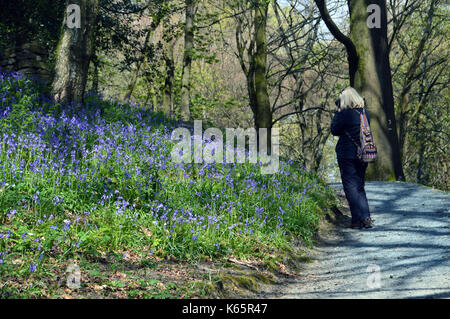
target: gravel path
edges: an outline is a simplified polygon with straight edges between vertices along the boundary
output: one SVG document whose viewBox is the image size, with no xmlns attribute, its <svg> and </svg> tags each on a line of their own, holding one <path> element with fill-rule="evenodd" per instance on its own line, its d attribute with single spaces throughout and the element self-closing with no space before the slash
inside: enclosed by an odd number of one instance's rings
<svg viewBox="0 0 450 319">
<path fill-rule="evenodd" d="M 340 228 L 336 236 L 314 250 L 313 262 L 307 263 L 298 280 L 280 286 L 276 291 L 263 295 L 269 298 L 450 298 L 450 195 L 445 193 L 412 183 L 366 182 L 366 191 L 372 216 L 375 221 L 375 228 L 367 230 L 353 230 L 349 228 Z M 341 184 L 333 184 L 331 186 L 341 190 Z"/>
</svg>

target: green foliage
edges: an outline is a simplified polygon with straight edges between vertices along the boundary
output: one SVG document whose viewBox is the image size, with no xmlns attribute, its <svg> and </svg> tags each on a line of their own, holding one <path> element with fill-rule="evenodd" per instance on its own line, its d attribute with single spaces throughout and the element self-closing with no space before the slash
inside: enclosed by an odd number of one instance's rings
<svg viewBox="0 0 450 319">
<path fill-rule="evenodd" d="M 0 108 L 4 109 L 4 116 L 0 123 L 0 128 L 2 131 L 9 130 L 14 130 L 19 134 L 32 128 L 35 119 L 31 111 L 33 107 L 38 103 L 39 98 L 38 87 L 32 81 L 22 78 L 18 79 L 12 78 L 7 78 L 2 84 L 0 92 L 2 99 L 0 102 Z"/>
<path fill-rule="evenodd" d="M 448 163 L 449 141 L 448 137 L 450 133 L 449 116 L 449 92 L 448 85 L 450 78 L 448 67 L 449 56 L 448 51 L 448 43 L 450 27 L 447 22 L 448 9 L 445 5 L 436 3 L 434 15 L 429 16 L 431 1 L 422 1 L 419 8 L 406 17 L 403 27 L 394 39 L 391 51 L 391 61 L 393 73 L 393 79 L 394 97 L 396 101 L 396 117 L 403 125 L 403 130 L 399 132 L 404 143 L 402 158 L 406 180 L 446 190 L 450 189 L 450 181 Z M 424 43 L 422 50 L 418 51 L 422 39 L 427 39 Z M 429 22 L 431 25 L 429 34 L 425 31 Z M 405 92 L 409 92 L 402 100 L 401 95 Z"/>
<path fill-rule="evenodd" d="M 79 117 L 58 105 L 51 105 L 47 102 L 34 103 L 34 94 L 27 81 L 18 80 L 14 84 L 6 81 L 0 92 L 9 92 L 8 101 L 18 100 L 23 107 L 17 115 L 3 116 L 0 121 L 2 141 L 0 145 L 0 245 L 0 275 L 32 276 L 46 270 L 53 259 L 61 262 L 82 257 L 93 258 L 100 252 L 133 252 L 144 258 L 161 258 L 174 257 L 181 260 L 194 260 L 205 257 L 220 259 L 231 255 L 246 258 L 275 258 L 277 250 L 289 250 L 291 237 L 300 237 L 310 244 L 324 210 L 334 203 L 334 195 L 316 175 L 290 167 L 290 163 L 282 163 L 278 175 L 261 175 L 260 166 L 248 163 L 240 165 L 210 164 L 189 164 L 174 167 L 168 160 L 172 145 L 169 139 L 170 130 L 175 125 L 158 114 L 133 106 L 100 100 L 92 96 L 86 98 L 86 108 Z M 21 129 L 29 116 L 19 117 L 24 112 L 34 117 L 34 122 L 27 125 L 26 130 Z M 11 90 L 22 90 L 22 97 L 18 98 Z"/>
<path fill-rule="evenodd" d="M 7 49 L 13 49 L 26 43 L 33 41 L 39 44 L 41 49 L 48 53 L 49 57 L 49 63 L 53 58 L 53 52 L 59 37 L 63 16 L 65 1 L 61 0 L 19 0 L 15 1 L 2 1 L 2 9 L 0 13 L 0 61 Z"/>
</svg>

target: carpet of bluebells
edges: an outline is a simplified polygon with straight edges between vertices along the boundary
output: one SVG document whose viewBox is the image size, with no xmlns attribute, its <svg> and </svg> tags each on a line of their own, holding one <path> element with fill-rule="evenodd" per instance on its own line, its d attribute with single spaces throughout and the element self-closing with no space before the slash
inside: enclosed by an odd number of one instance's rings
<svg viewBox="0 0 450 319">
<path fill-rule="evenodd" d="M 309 244 L 323 213 L 334 201 L 333 193 L 314 175 L 293 167 L 290 163 L 281 161 L 279 174 L 262 175 L 258 164 L 172 164 L 170 157 L 171 146 L 170 135 L 178 123 L 138 105 L 125 105 L 89 94 L 83 106 L 54 104 L 42 94 L 36 84 L 16 74 L 1 74 L 0 79 L 0 276 L 13 273 L 26 276 L 45 272 L 49 263 L 94 255 L 100 252 L 133 252 L 144 258 L 174 258 L 180 260 L 195 260 L 206 256 L 215 259 L 231 256 L 242 258 L 268 258 L 277 252 L 289 249 L 292 238 L 299 238 Z"/>
</svg>

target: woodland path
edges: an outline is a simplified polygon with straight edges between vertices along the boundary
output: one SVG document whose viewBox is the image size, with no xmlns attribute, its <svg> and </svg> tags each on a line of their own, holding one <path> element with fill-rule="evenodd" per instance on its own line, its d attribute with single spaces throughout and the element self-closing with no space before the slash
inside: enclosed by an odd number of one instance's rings
<svg viewBox="0 0 450 319">
<path fill-rule="evenodd" d="M 306 263 L 298 278 L 289 282 L 285 282 L 258 297 L 269 298 L 450 298 L 450 194 L 411 183 L 383 182 L 366 182 L 366 191 L 372 216 L 375 221 L 375 228 L 365 230 L 356 230 L 340 225 L 334 234 L 326 237 L 320 245 L 311 251 L 312 262 Z M 336 189 L 343 194 L 340 184 L 330 184 Z"/>
</svg>

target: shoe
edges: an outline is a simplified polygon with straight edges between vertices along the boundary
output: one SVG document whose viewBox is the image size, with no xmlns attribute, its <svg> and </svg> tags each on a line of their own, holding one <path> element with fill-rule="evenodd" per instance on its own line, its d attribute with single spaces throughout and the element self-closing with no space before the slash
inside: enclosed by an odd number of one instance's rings
<svg viewBox="0 0 450 319">
<path fill-rule="evenodd" d="M 365 219 L 361 222 L 362 227 L 367 228 L 365 229 L 372 228 L 373 228 L 373 220 L 369 217 Z"/>
<path fill-rule="evenodd" d="M 356 223 L 351 223 L 351 226 L 349 226 L 353 229 L 361 229 L 362 227 L 362 223 L 360 222 L 354 222 Z"/>
</svg>

